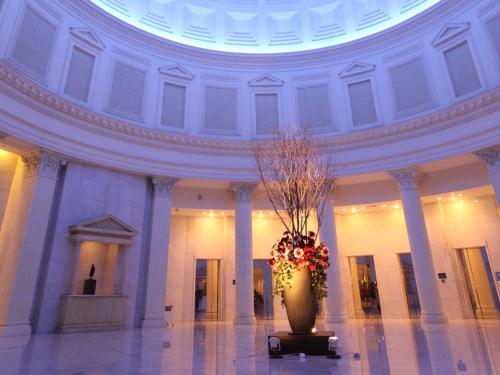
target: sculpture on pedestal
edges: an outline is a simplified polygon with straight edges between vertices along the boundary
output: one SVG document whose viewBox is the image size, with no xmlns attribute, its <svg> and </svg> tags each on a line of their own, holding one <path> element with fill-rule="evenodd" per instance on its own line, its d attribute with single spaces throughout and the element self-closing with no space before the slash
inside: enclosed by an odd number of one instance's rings
<svg viewBox="0 0 500 375">
<path fill-rule="evenodd" d="M 84 284 L 83 295 L 95 295 L 96 287 L 96 281 L 93 277 L 96 269 L 94 264 L 92 264 L 90 270 L 89 275 L 89 279 L 84 280 Z"/>
</svg>

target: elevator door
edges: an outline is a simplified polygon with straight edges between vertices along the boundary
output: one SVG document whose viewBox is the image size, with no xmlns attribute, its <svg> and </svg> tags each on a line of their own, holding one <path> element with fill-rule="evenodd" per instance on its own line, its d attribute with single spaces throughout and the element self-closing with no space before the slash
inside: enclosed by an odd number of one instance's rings
<svg viewBox="0 0 500 375">
<path fill-rule="evenodd" d="M 463 269 L 472 307 L 476 318 L 487 319 L 494 319 L 499 318 L 500 304 L 489 262 L 486 250 L 483 246 L 482 248 L 470 248 L 458 250 L 458 255 Z"/>
<path fill-rule="evenodd" d="M 196 262 L 195 298 L 195 320 L 218 320 L 219 292 L 219 260 L 209 259 L 198 259 Z"/>
<path fill-rule="evenodd" d="M 272 270 L 267 263 L 267 260 L 260 260 L 258 259 L 253 261 L 254 265 L 253 275 L 254 279 L 254 311 L 257 319 L 273 319 L 273 305 L 272 282 Z"/>
<path fill-rule="evenodd" d="M 381 315 L 381 311 L 376 274 L 375 265 L 373 256 L 360 256 L 356 257 L 350 257 L 349 260 L 351 272 L 351 278 L 354 296 L 355 311 L 356 318 L 379 318 Z"/>
<path fill-rule="evenodd" d="M 412 261 L 411 255 L 409 254 L 399 254 L 404 285 L 409 315 L 412 318 L 419 318 L 421 310 L 417 288 Z"/>
</svg>

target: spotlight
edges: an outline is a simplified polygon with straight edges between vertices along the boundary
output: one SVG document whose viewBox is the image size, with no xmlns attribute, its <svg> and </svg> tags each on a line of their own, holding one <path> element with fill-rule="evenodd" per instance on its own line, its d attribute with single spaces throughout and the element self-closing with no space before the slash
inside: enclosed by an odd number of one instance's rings
<svg viewBox="0 0 500 375">
<path fill-rule="evenodd" d="M 270 358 L 280 358 L 284 357 L 280 354 L 281 348 L 280 339 L 276 337 L 270 337 L 269 340 L 269 344 L 271 355 L 270 353 Z"/>
<path fill-rule="evenodd" d="M 328 349 L 329 353 L 327 356 L 327 358 L 334 359 L 339 359 L 342 357 L 341 356 L 337 354 L 336 349 L 337 351 L 338 341 L 338 337 L 334 336 L 332 336 L 328 338 Z"/>
</svg>

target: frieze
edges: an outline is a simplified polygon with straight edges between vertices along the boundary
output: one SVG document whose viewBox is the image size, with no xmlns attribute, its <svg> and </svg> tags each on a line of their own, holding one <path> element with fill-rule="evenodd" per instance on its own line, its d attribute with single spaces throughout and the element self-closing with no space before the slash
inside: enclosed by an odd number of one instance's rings
<svg viewBox="0 0 500 375">
<path fill-rule="evenodd" d="M 110 130 L 120 133 L 141 138 L 183 146 L 208 149 L 251 152 L 251 145 L 250 141 L 228 140 L 220 140 L 198 136 L 168 133 L 168 132 L 131 124 L 105 115 L 94 112 L 69 101 L 49 91 L 25 77 L 9 66 L 8 62 L 0 61 L 0 81 L 40 103 L 73 118 Z M 493 105 L 500 103 L 500 87 L 496 87 L 467 101 L 461 102 L 446 108 L 418 118 L 399 123 L 353 133 L 341 134 L 333 136 L 323 136 L 319 143 L 328 149 L 382 140 L 392 137 L 411 136 L 413 132 L 431 131 L 451 127 L 457 124 L 453 120 Z M 492 111 L 497 109 L 492 107 Z"/>
</svg>

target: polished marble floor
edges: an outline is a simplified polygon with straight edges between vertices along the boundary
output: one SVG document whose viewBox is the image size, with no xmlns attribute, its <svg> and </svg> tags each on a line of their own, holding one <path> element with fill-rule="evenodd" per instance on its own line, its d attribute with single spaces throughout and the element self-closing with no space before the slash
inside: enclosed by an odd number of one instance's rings
<svg viewBox="0 0 500 375">
<path fill-rule="evenodd" d="M 339 351 L 342 355 L 342 359 L 334 360 L 315 356 L 289 356 L 282 359 L 269 359 L 266 350 L 266 338 L 269 333 L 287 328 L 287 322 L 262 322 L 254 327 L 235 327 L 229 323 L 217 323 L 177 324 L 173 327 L 161 329 L 43 335 L 34 335 L 25 347 L 0 349 L 0 374 L 66 374 L 70 375 L 125 374 L 332 374 L 352 375 L 371 374 L 425 374 L 433 375 L 466 374 L 475 375 L 500 374 L 500 321 L 453 321 L 444 326 L 423 326 L 416 321 L 406 320 L 362 320 L 334 327 L 318 324 L 319 329 L 334 329 L 339 339 Z M 360 359 L 354 359 L 354 353 L 359 353 Z"/>
</svg>

